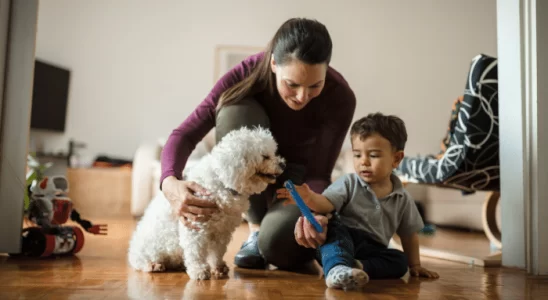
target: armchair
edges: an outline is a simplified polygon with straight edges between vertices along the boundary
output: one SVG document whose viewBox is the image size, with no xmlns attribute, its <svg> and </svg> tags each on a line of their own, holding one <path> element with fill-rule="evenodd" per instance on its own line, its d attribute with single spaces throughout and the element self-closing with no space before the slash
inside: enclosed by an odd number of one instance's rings
<svg viewBox="0 0 548 300">
<path fill-rule="evenodd" d="M 485 234 L 496 248 L 502 248 L 500 231 L 496 223 L 496 208 L 500 195 L 499 140 L 498 99 L 498 86 L 497 59 L 480 53 L 471 62 L 464 93 L 454 102 L 447 134 L 442 141 L 441 150 L 437 155 L 429 155 L 425 157 L 405 157 L 396 171 L 403 181 L 461 190 L 464 194 L 473 193 L 477 191 L 490 191 L 483 204 L 482 222 Z"/>
</svg>

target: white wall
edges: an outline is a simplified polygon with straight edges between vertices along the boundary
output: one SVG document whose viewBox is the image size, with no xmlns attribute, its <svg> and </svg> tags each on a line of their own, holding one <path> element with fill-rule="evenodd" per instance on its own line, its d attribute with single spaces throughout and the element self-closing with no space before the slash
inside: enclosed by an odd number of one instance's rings
<svg viewBox="0 0 548 300">
<path fill-rule="evenodd" d="M 410 137 L 407 150 L 410 155 L 438 152 L 440 140 L 445 132 L 453 100 L 462 93 L 470 60 L 479 52 L 496 56 L 496 0 L 437 1 L 345 0 L 340 2 L 311 0 L 294 1 L 282 0 L 273 5 L 272 1 L 235 0 L 231 1 L 184 1 L 178 0 L 146 1 L 142 0 L 88 1 L 57 0 L 40 2 L 37 45 L 37 57 L 72 69 L 66 134 L 32 132 L 33 143 L 44 143 L 46 150 L 65 150 L 69 137 L 88 143 L 88 147 L 83 153 L 94 157 L 98 152 L 130 159 L 139 143 L 165 136 L 187 116 L 212 88 L 214 47 L 219 44 L 264 46 L 282 22 L 295 15 L 316 18 L 328 26 L 334 42 L 333 64 L 349 81 L 358 98 L 356 118 L 373 111 L 398 114 L 406 121 Z"/>
</svg>

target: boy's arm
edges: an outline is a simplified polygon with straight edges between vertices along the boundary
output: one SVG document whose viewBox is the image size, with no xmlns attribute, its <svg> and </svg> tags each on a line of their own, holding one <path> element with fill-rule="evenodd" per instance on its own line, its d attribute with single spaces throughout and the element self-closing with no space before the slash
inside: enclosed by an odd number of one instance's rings
<svg viewBox="0 0 548 300">
<path fill-rule="evenodd" d="M 302 185 L 294 185 L 296 190 L 299 194 L 307 206 L 313 211 L 320 214 L 325 214 L 340 210 L 349 200 L 350 196 L 350 192 L 352 189 L 352 175 L 341 176 L 330 185 L 320 194 L 313 191 L 306 183 Z M 284 188 L 276 190 L 278 199 L 287 199 L 288 204 L 294 202 L 288 190 Z"/>
<path fill-rule="evenodd" d="M 333 204 L 324 196 L 311 191 L 311 195 L 309 200 L 308 201 L 304 199 L 303 200 L 311 210 L 317 213 L 322 214 L 326 214 L 332 212 L 335 208 Z"/>
<path fill-rule="evenodd" d="M 408 260 L 408 264 L 410 268 L 421 265 L 420 259 L 419 244 L 419 238 L 417 233 L 413 233 L 405 236 L 400 236 L 402 247 L 405 254 Z"/>
<path fill-rule="evenodd" d="M 403 250 L 408 260 L 409 271 L 411 276 L 417 276 L 431 278 L 439 278 L 439 275 L 435 272 L 426 269 L 421 266 L 420 258 L 419 243 L 419 237 L 417 232 L 407 235 L 400 236 L 401 241 Z"/>
<path fill-rule="evenodd" d="M 303 200 L 306 205 L 314 212 L 321 214 L 326 214 L 332 212 L 335 208 L 333 204 L 324 196 L 315 192 L 306 184 L 300 186 L 295 185 L 295 188 Z M 290 203 L 294 203 L 294 199 L 290 195 L 289 191 L 285 188 L 277 190 L 277 198 L 286 199 Z"/>
<path fill-rule="evenodd" d="M 436 272 L 432 272 L 426 269 L 421 266 L 420 256 L 418 231 L 424 227 L 423 221 L 412 197 L 408 192 L 405 192 L 402 200 L 405 203 L 401 209 L 400 223 L 398 228 L 397 233 L 401 240 L 403 250 L 408 260 L 409 271 L 411 276 L 418 276 L 432 278 L 438 278 L 439 276 Z"/>
</svg>

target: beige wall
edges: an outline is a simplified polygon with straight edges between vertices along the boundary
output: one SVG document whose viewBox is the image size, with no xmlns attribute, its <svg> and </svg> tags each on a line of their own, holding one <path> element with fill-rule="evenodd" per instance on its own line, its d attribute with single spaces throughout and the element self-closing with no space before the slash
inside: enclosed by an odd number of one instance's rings
<svg viewBox="0 0 548 300">
<path fill-rule="evenodd" d="M 57 0 L 40 2 L 37 45 L 37 57 L 72 69 L 66 134 L 32 133 L 33 143 L 44 143 L 46 150 L 65 150 L 69 137 L 88 143 L 88 149 L 82 153 L 91 157 L 99 153 L 130 158 L 140 142 L 167 135 L 187 116 L 212 88 L 214 47 L 219 44 L 264 46 L 281 23 L 289 17 L 300 16 L 317 18 L 328 26 L 334 42 L 333 64 L 349 81 L 358 98 L 356 117 L 375 111 L 398 114 L 407 122 L 410 137 L 407 150 L 410 155 L 438 152 L 440 140 L 446 129 L 452 102 L 463 90 L 470 59 L 478 53 L 496 55 L 496 0 L 437 1 L 347 0 L 338 2 L 310 0 L 296 1 L 282 0 L 273 5 L 272 1 L 237 0 L 233 1 L 193 1 L 167 0 L 156 2 L 140 0 L 94 1 Z"/>
</svg>

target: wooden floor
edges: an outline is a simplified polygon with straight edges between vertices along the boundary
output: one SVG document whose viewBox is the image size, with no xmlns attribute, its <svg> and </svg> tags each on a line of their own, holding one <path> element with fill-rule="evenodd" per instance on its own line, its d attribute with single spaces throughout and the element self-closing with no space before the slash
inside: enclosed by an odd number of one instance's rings
<svg viewBox="0 0 548 300">
<path fill-rule="evenodd" d="M 407 275 L 399 280 L 372 281 L 361 291 L 348 292 L 326 289 L 323 279 L 314 267 L 299 273 L 274 270 L 258 270 L 233 269 L 232 259 L 248 232 L 245 225 L 239 228 L 226 256 L 226 260 L 232 268 L 228 279 L 203 282 L 190 281 L 184 272 L 145 274 L 129 269 L 126 262 L 126 254 L 129 236 L 136 223 L 130 218 L 108 219 L 109 236 L 96 236 L 86 235 L 86 242 L 84 248 L 77 256 L 58 259 L 22 260 L 0 255 L 0 300 L 13 299 L 517 299 L 548 299 L 548 280 L 528 278 L 523 271 L 501 268 L 488 269 L 438 260 L 423 258 L 423 265 L 438 272 L 442 278 L 435 280 L 411 278 Z M 458 238 L 452 242 L 458 243 L 462 240 Z"/>
</svg>

